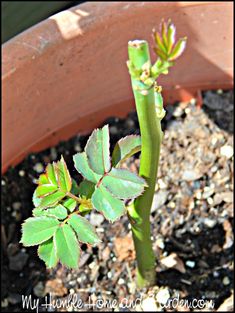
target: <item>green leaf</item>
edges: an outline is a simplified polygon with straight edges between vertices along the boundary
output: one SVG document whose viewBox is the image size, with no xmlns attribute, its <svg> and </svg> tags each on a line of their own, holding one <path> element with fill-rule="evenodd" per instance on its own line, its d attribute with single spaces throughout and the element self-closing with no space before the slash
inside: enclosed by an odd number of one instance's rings
<svg viewBox="0 0 235 313">
<path fill-rule="evenodd" d="M 109 150 L 109 132 L 108 125 L 106 125 L 101 129 L 97 129 L 93 131 L 87 142 L 85 149 L 90 167 L 95 173 L 102 175 L 110 170 L 111 166 Z"/>
<path fill-rule="evenodd" d="M 61 200 L 66 196 L 66 193 L 60 191 L 56 191 L 56 192 L 47 196 L 43 197 L 39 205 L 40 207 L 44 208 L 54 206 Z"/>
<path fill-rule="evenodd" d="M 175 42 L 176 26 L 175 28 L 174 24 L 170 23 L 170 25 L 168 27 L 167 42 L 168 40 L 168 54 L 170 53 Z"/>
<path fill-rule="evenodd" d="M 42 174 L 39 176 L 38 183 L 40 185 L 47 184 L 51 183 L 50 182 L 46 174 Z"/>
<path fill-rule="evenodd" d="M 55 207 L 46 209 L 36 208 L 33 211 L 33 215 L 37 217 L 38 216 L 43 216 L 54 217 L 60 220 L 62 220 L 66 218 L 67 216 L 67 211 L 65 207 L 62 205 L 60 204 Z"/>
<path fill-rule="evenodd" d="M 186 47 L 186 43 L 187 39 L 186 37 L 184 38 L 179 39 L 177 43 L 175 45 L 169 57 L 169 61 L 174 61 L 176 59 L 182 54 Z"/>
<path fill-rule="evenodd" d="M 56 248 L 54 243 L 53 238 L 52 238 L 47 241 L 39 245 L 38 252 L 38 254 L 39 258 L 43 260 L 48 268 L 52 268 L 56 266 L 58 261 L 58 258 L 56 252 Z"/>
<path fill-rule="evenodd" d="M 49 184 L 44 184 L 46 185 L 39 185 L 36 189 L 36 196 L 40 198 L 41 197 L 43 197 L 52 193 L 56 191 L 58 188 L 57 186 Z"/>
<path fill-rule="evenodd" d="M 162 20 L 161 28 L 161 32 L 163 43 L 167 51 L 168 43 L 167 37 L 168 27 L 168 23 L 167 23 L 163 21 Z"/>
<path fill-rule="evenodd" d="M 61 191 L 65 192 L 69 192 L 71 189 L 72 185 L 72 181 L 66 164 L 62 156 L 61 155 L 61 160 L 56 163 L 55 166 L 54 166 L 57 177 L 57 181 Z"/>
<path fill-rule="evenodd" d="M 46 168 L 46 174 L 49 181 L 52 185 L 56 185 L 57 187 L 57 183 L 56 176 L 54 166 L 55 163 L 54 162 L 52 166 L 52 164 L 48 164 Z"/>
<path fill-rule="evenodd" d="M 162 41 L 162 39 L 159 33 L 157 32 L 155 32 L 154 35 L 155 41 L 157 45 L 158 48 L 165 53 L 167 53 L 167 50 Z"/>
<path fill-rule="evenodd" d="M 57 207 L 47 209 L 46 212 L 47 210 L 47 216 L 50 216 L 55 217 L 60 220 L 66 218 L 68 214 L 67 215 L 67 211 L 66 208 L 62 205 L 60 204 L 56 206 Z"/>
<path fill-rule="evenodd" d="M 124 203 L 120 200 L 116 198 L 105 188 L 101 185 L 95 190 L 93 194 L 91 199 L 93 207 L 98 211 L 102 213 L 103 213 L 104 217 L 112 222 L 113 222 L 125 213 L 125 207 Z"/>
<path fill-rule="evenodd" d="M 78 190 L 79 194 L 79 195 L 86 198 L 86 199 L 90 199 L 95 189 L 95 184 L 89 181 L 85 180 L 83 181 L 79 184 Z"/>
<path fill-rule="evenodd" d="M 131 135 L 123 138 L 118 141 L 115 146 L 112 155 L 112 166 L 115 167 L 119 165 L 123 161 L 141 150 L 141 137 L 136 135 Z"/>
<path fill-rule="evenodd" d="M 97 183 L 102 176 L 97 174 L 93 172 L 89 166 L 87 156 L 85 152 L 81 152 L 83 153 L 78 153 L 73 156 L 74 163 L 75 167 L 80 174 L 86 179 L 94 183 Z"/>
<path fill-rule="evenodd" d="M 71 191 L 70 192 L 75 195 L 79 194 L 78 193 L 78 185 L 74 179 L 72 179 L 72 184 Z"/>
<path fill-rule="evenodd" d="M 35 191 L 34 191 L 32 200 L 35 207 L 36 207 L 40 206 L 42 199 L 43 198 L 39 198 L 36 194 L 36 188 Z"/>
<path fill-rule="evenodd" d="M 95 231 L 94 227 L 83 217 L 82 216 L 76 214 L 74 214 L 69 217 L 68 222 L 72 227 L 75 231 L 77 235 L 79 241 L 81 241 L 81 242 L 93 245 L 98 243 L 101 242 L 101 241 Z"/>
<path fill-rule="evenodd" d="M 61 263 L 69 268 L 77 268 L 79 259 L 80 253 L 79 245 L 75 234 L 71 227 L 69 225 L 65 224 L 64 225 L 59 227 L 56 232 L 54 237 L 57 253 L 58 258 L 59 258 Z"/>
<path fill-rule="evenodd" d="M 79 211 L 82 215 L 86 215 L 88 213 L 93 209 L 84 204 L 80 204 L 79 207 Z"/>
<path fill-rule="evenodd" d="M 71 212 L 73 212 L 76 207 L 77 203 L 76 200 L 72 199 L 73 198 L 69 198 L 63 201 L 63 206 L 69 210 Z"/>
<path fill-rule="evenodd" d="M 30 246 L 37 245 L 51 238 L 54 234 L 59 225 L 59 221 L 53 218 L 47 217 L 31 217 L 26 220 L 22 225 L 22 237 L 20 242 L 25 246 Z"/>
<path fill-rule="evenodd" d="M 144 189 L 147 185 L 144 179 L 131 172 L 127 170 L 123 169 L 112 168 L 112 169 L 102 180 L 102 185 L 106 187 L 114 196 L 120 199 L 129 199 L 134 198 L 138 196 L 143 193 Z"/>
<path fill-rule="evenodd" d="M 157 55 L 158 56 L 163 60 L 167 60 L 168 58 L 166 54 L 161 50 L 155 47 L 154 46 L 154 50 Z"/>
<path fill-rule="evenodd" d="M 44 216 L 45 216 L 45 210 L 41 209 L 43 208 L 35 207 L 37 208 L 34 208 L 32 212 L 33 216 L 37 217 Z"/>
</svg>

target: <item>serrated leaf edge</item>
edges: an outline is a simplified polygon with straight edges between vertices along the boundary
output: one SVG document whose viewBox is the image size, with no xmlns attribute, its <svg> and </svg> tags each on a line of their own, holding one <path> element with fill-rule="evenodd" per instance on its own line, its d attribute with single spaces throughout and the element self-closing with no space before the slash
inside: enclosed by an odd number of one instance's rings
<svg viewBox="0 0 235 313">
<path fill-rule="evenodd" d="M 93 208 L 99 213 L 103 215 L 103 217 L 111 223 L 112 223 L 112 224 L 118 220 L 127 212 L 126 207 L 126 206 L 123 200 L 119 199 L 110 192 L 106 187 L 102 185 L 103 187 L 104 188 L 115 198 L 118 200 L 121 200 L 119 201 L 123 202 L 125 209 L 123 213 L 123 215 L 122 213 L 119 217 L 112 221 L 113 220 L 111 220 L 107 217 L 105 215 L 103 212 L 103 211 L 98 210 L 93 203 L 92 198 L 91 196 L 91 203 Z M 98 187 L 97 187 L 95 188 L 100 188 Z"/>
<path fill-rule="evenodd" d="M 51 217 L 43 216 L 39 216 L 41 217 L 30 217 L 26 219 L 22 224 L 21 222 L 21 233 L 23 236 L 23 225 L 27 223 L 25 222 L 28 221 L 30 219 L 43 219 L 41 218 L 46 219 L 44 218 L 48 219 L 48 218 L 51 219 L 57 220 L 59 224 L 57 225 L 59 228 L 60 223 L 58 219 Z M 57 227 L 55 231 L 55 232 L 48 238 L 38 243 L 29 245 L 27 243 L 27 245 L 22 242 L 22 237 L 21 235 L 21 240 L 18 242 L 24 245 L 25 247 L 29 247 L 39 245 L 44 242 L 48 240 L 52 237 L 53 237 L 57 229 Z"/>
<path fill-rule="evenodd" d="M 113 159 L 113 154 L 115 150 L 115 149 L 118 144 L 119 143 L 131 137 L 132 138 L 140 138 L 141 140 L 141 136 L 140 135 L 132 134 L 130 135 L 128 135 L 118 140 L 115 145 L 112 153 L 112 157 Z M 112 168 L 113 167 L 118 167 L 120 164 L 122 162 L 128 158 L 129 157 L 127 154 L 127 156 L 119 160 L 119 162 L 115 165 L 111 162 L 112 164 L 112 166 L 110 170 L 111 172 Z M 136 152 L 132 154 L 132 155 L 139 152 L 140 151 L 136 151 Z"/>
<path fill-rule="evenodd" d="M 109 161 L 109 165 L 110 163 L 109 170 L 107 172 L 109 172 L 111 171 L 112 167 L 112 165 L 110 153 L 110 141 L 109 126 L 110 125 L 106 124 L 101 128 L 97 128 L 93 130 L 87 141 L 84 151 L 86 155 L 88 162 L 89 168 L 97 175 L 101 175 L 103 178 L 103 176 L 106 172 L 107 171 L 103 171 L 105 172 L 102 174 L 98 174 L 100 173 L 95 172 L 91 166 L 89 158 L 87 154 L 87 146 L 90 141 L 93 134 L 93 133 L 97 133 L 99 131 L 103 130 L 103 128 L 107 127 L 108 129 L 108 140 L 109 138 L 108 142 L 108 146 L 109 156 L 108 155 Z M 103 161 L 103 165 L 104 169 L 105 169 L 104 163 Z M 102 140 L 103 138 L 103 133 L 102 135 Z M 104 159 L 103 157 L 102 160 Z M 103 149 L 102 150 L 103 152 Z"/>
<path fill-rule="evenodd" d="M 67 226 L 70 226 L 70 227 L 74 233 L 77 243 L 78 247 L 79 253 L 78 252 L 79 256 L 77 261 L 77 265 L 76 267 L 72 267 L 65 265 L 67 264 L 62 263 L 60 259 L 59 258 L 58 256 L 59 262 L 59 263 L 63 265 L 65 268 L 70 269 L 77 269 L 79 265 L 79 261 L 81 253 L 81 249 L 79 243 L 77 239 L 76 234 L 71 226 L 69 225 Z M 55 245 L 57 249 L 57 247 L 55 237 L 55 233 L 54 232 L 53 239 L 54 241 L 55 239 Z M 66 242 L 67 244 L 67 241 Z"/>
<path fill-rule="evenodd" d="M 77 239 L 79 242 L 87 244 L 91 246 L 94 246 L 102 242 L 103 241 L 99 238 L 98 238 L 99 240 L 99 241 L 93 244 L 85 242 L 85 241 L 80 240 L 76 231 L 74 227 L 69 223 L 69 220 L 70 216 L 68 219 L 68 223 L 74 231 L 76 235 Z M 81 218 L 89 223 L 92 229 L 97 236 L 98 237 L 98 235 L 94 226 L 90 223 L 89 222 L 86 218 L 80 215 L 79 215 Z"/>
<path fill-rule="evenodd" d="M 39 254 L 39 249 L 41 244 L 40 243 L 37 249 L 37 254 L 40 259 L 41 260 L 43 261 L 48 269 L 55 268 L 57 265 L 59 261 L 57 254 L 57 251 L 54 240 L 54 234 L 52 239 L 53 243 L 53 246 L 55 250 L 56 257 L 57 261 L 56 259 L 56 264 L 53 266 L 49 266 L 46 261 L 41 258 Z M 48 240 L 51 239 L 50 237 Z"/>
<path fill-rule="evenodd" d="M 112 195 L 113 196 L 118 199 L 121 200 L 126 200 L 131 199 L 131 200 L 136 198 L 142 195 L 145 191 L 148 186 L 148 185 L 145 179 L 137 174 L 133 172 L 126 169 L 118 168 L 119 171 L 125 171 L 131 173 L 135 175 L 142 180 L 143 180 L 144 184 L 143 187 L 143 191 L 142 189 L 141 193 L 134 194 L 132 197 L 124 198 L 119 198 L 111 192 L 111 190 L 107 187 L 109 186 L 105 186 L 102 182 L 101 180 L 101 182 L 102 186 L 106 188 Z M 125 179 L 121 179 L 119 180 L 123 180 Z M 108 176 L 110 175 L 105 175 Z"/>
</svg>

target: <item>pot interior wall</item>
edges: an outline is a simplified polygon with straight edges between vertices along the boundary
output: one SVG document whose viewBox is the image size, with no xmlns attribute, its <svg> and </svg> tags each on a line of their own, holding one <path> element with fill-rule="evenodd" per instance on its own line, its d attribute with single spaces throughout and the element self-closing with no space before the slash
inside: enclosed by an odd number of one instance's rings
<svg viewBox="0 0 235 313">
<path fill-rule="evenodd" d="M 226 2 L 119 2 L 96 3 L 88 2 L 59 13 L 14 38 L 3 45 L 3 74 L 2 78 L 3 96 L 3 134 L 2 171 L 19 162 L 29 153 L 49 147 L 78 133 L 86 133 L 96 127 L 109 116 L 125 116 L 134 106 L 129 76 L 126 66 L 128 41 L 137 38 L 144 38 L 151 42 L 151 29 L 159 25 L 162 18 L 171 18 L 177 27 L 177 36 L 188 36 L 188 44 L 185 54 L 180 59 L 167 77 L 162 77 L 158 83 L 163 84 L 165 103 L 173 103 L 177 100 L 185 101 L 197 95 L 199 90 L 233 87 L 233 63 L 232 52 L 233 46 L 232 3 Z"/>
</svg>

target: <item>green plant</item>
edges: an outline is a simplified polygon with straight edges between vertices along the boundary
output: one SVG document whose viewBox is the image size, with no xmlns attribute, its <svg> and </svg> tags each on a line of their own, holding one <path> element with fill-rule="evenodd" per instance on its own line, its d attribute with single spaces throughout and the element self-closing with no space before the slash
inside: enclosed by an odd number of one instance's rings
<svg viewBox="0 0 235 313">
<path fill-rule="evenodd" d="M 156 44 L 155 50 L 158 56 L 156 63 L 152 67 L 151 65 L 147 41 L 133 41 L 128 44 L 129 59 L 128 63 L 140 126 L 141 137 L 133 135 L 123 138 L 116 143 L 110 159 L 109 136 L 108 124 L 101 129 L 94 130 L 87 142 L 84 152 L 75 154 L 73 158 L 75 167 L 84 179 L 79 185 L 71 177 L 63 157 L 59 161 L 47 165 L 45 173 L 41 174 L 37 181 L 38 185 L 33 195 L 33 202 L 35 207 L 32 212 L 33 216 L 29 218 L 23 223 L 21 243 L 27 246 L 39 245 L 38 250 L 39 257 L 45 262 L 47 267 L 55 267 L 59 261 L 64 265 L 70 268 L 77 268 L 80 254 L 79 242 L 91 245 L 99 244 L 100 240 L 94 228 L 84 216 L 93 209 L 103 214 L 106 219 L 113 222 L 120 218 L 123 214 L 127 213 L 131 224 L 137 257 L 138 269 L 138 286 L 147 286 L 155 282 L 155 262 L 150 235 L 150 225 L 149 218 L 156 180 L 162 135 L 161 126 L 161 120 L 165 114 L 161 93 L 161 87 L 157 85 L 156 80 L 160 74 L 166 74 L 169 67 L 173 65 L 173 60 L 181 54 L 185 45 L 185 38 L 175 43 L 175 28 L 173 24 L 162 22 L 161 35 L 155 31 L 154 36 Z M 141 155 L 139 175 L 121 168 L 122 161 L 141 150 Z M 129 200 L 136 200 L 130 204 Z"/>
</svg>

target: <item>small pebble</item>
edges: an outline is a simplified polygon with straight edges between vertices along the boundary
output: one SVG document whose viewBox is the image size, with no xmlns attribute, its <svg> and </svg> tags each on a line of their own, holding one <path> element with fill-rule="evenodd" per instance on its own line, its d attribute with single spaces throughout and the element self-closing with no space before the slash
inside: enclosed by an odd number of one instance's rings
<svg viewBox="0 0 235 313">
<path fill-rule="evenodd" d="M 161 179 L 158 180 L 158 185 L 160 189 L 166 189 L 167 188 L 167 184 Z"/>
<path fill-rule="evenodd" d="M 214 173 L 218 170 L 218 167 L 217 166 L 213 166 L 211 169 L 211 172 Z"/>
<path fill-rule="evenodd" d="M 156 301 L 159 303 L 163 304 L 163 305 L 167 303 L 168 299 L 170 298 L 170 294 L 168 288 L 162 288 L 164 289 L 160 289 L 156 296 Z"/>
<path fill-rule="evenodd" d="M 205 218 L 204 221 L 204 223 L 207 227 L 212 228 L 217 224 L 217 221 L 209 218 Z"/>
<path fill-rule="evenodd" d="M 19 202 L 13 202 L 12 206 L 14 210 L 19 210 L 21 207 L 21 203 Z"/>
<path fill-rule="evenodd" d="M 163 250 L 165 247 L 164 241 L 162 237 L 158 237 L 156 241 L 156 243 L 157 247 L 158 247 Z"/>
<path fill-rule="evenodd" d="M 193 261 L 188 260 L 187 262 L 186 260 L 186 264 L 185 262 L 186 266 L 188 266 L 190 268 L 194 268 L 195 266 L 195 262 Z"/>
<path fill-rule="evenodd" d="M 90 223 L 94 226 L 99 226 L 104 220 L 104 218 L 102 214 L 93 213 L 93 211 L 90 215 Z"/>
<path fill-rule="evenodd" d="M 228 145 L 225 145 L 221 147 L 220 151 L 221 155 L 227 157 L 228 159 L 232 157 L 233 155 L 233 147 Z"/>
<path fill-rule="evenodd" d="M 152 297 L 147 297 L 149 298 L 145 298 L 142 302 L 141 304 L 142 310 L 142 311 L 147 312 L 158 312 L 159 310 L 159 309 L 154 298 Z"/>
<path fill-rule="evenodd" d="M 74 149 L 77 153 L 78 152 L 82 151 L 81 147 L 79 143 L 77 143 L 76 145 L 75 143 Z"/>
<path fill-rule="evenodd" d="M 1 307 L 3 308 L 7 308 L 8 306 L 8 299 L 6 298 L 2 300 L 1 303 Z"/>
<path fill-rule="evenodd" d="M 19 176 L 24 177 L 25 175 L 25 171 L 24 170 L 20 170 L 19 172 Z"/>
<path fill-rule="evenodd" d="M 213 274 L 213 275 L 215 278 L 219 277 L 219 272 L 218 271 L 214 271 Z"/>
<path fill-rule="evenodd" d="M 44 297 L 45 295 L 45 287 L 44 285 L 40 280 L 35 286 L 33 289 L 33 291 L 36 297 Z"/>
<path fill-rule="evenodd" d="M 58 159 L 57 158 L 57 152 L 56 148 L 52 147 L 50 151 L 51 155 L 51 159 L 54 160 Z"/>
<path fill-rule="evenodd" d="M 127 118 L 125 122 L 125 123 L 127 127 L 127 128 L 132 129 L 134 128 L 135 124 L 135 123 L 132 119 L 128 118 Z"/>
<path fill-rule="evenodd" d="M 107 275 L 108 278 L 111 279 L 113 275 L 112 276 L 112 272 L 108 272 Z"/>
<path fill-rule="evenodd" d="M 223 278 L 223 285 L 224 285 L 226 286 L 230 284 L 230 280 L 227 276 Z"/>
<path fill-rule="evenodd" d="M 190 104 L 195 105 L 197 101 L 195 98 L 193 98 L 190 100 Z"/>
<path fill-rule="evenodd" d="M 191 110 L 190 108 L 186 108 L 185 111 L 186 114 L 188 114 L 192 111 Z"/>
<path fill-rule="evenodd" d="M 213 205 L 213 200 L 210 196 L 207 200 L 207 201 L 209 205 Z"/>
<path fill-rule="evenodd" d="M 121 277 L 118 281 L 119 286 L 120 285 L 124 285 L 125 284 L 125 280 L 122 278 Z"/>
<path fill-rule="evenodd" d="M 44 167 L 43 167 L 42 163 L 36 163 L 34 167 L 32 168 L 38 173 L 42 173 L 44 171 Z"/>
<path fill-rule="evenodd" d="M 177 107 L 176 107 L 173 113 L 174 118 L 175 117 L 179 117 L 182 116 L 184 112 L 182 108 L 179 106 Z"/>
<path fill-rule="evenodd" d="M 117 135 L 118 133 L 118 128 L 116 126 L 112 126 L 109 128 L 110 134 L 114 135 Z"/>
</svg>

